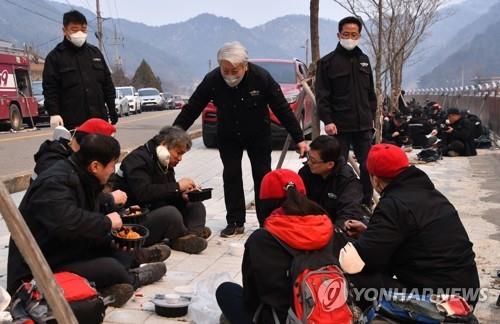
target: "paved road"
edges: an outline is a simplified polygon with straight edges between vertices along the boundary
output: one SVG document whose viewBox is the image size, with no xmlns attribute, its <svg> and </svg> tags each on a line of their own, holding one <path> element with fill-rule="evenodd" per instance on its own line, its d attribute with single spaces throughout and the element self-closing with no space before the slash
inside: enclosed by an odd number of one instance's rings
<svg viewBox="0 0 500 324">
<path fill-rule="evenodd" d="M 15 133 L 4 132 L 0 133 L 0 176 L 3 176 L 31 171 L 34 166 L 33 156 L 42 142 L 52 137 L 52 131 L 47 127 L 43 127 L 35 131 L 26 131 Z M 147 112 L 137 115 L 125 117 L 120 119 L 117 125 L 118 130 L 116 136 L 124 149 L 129 148 L 133 148 L 142 144 L 148 139 L 152 137 L 161 127 L 171 124 L 179 112 L 179 110 L 168 110 L 170 111 L 152 112 Z M 193 130 L 201 127 L 201 120 L 200 117 L 190 129 Z"/>
</svg>

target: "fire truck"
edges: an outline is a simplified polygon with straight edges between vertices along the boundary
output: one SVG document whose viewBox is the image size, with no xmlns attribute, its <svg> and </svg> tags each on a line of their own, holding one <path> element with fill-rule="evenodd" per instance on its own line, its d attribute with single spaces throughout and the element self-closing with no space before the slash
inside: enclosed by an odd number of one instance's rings
<svg viewBox="0 0 500 324">
<path fill-rule="evenodd" d="M 16 131 L 22 129 L 25 122 L 29 127 L 33 127 L 38 115 L 38 104 L 32 93 L 29 69 L 29 60 L 24 51 L 13 48 L 0 48 L 0 123 L 9 123 L 12 130 Z"/>
</svg>

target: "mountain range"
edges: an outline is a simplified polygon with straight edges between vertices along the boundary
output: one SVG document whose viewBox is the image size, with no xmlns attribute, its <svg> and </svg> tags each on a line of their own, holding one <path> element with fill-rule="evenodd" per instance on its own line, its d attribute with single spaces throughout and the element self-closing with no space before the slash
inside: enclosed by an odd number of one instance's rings
<svg viewBox="0 0 500 324">
<path fill-rule="evenodd" d="M 142 59 L 146 60 L 161 80 L 165 91 L 189 94 L 209 69 L 216 66 L 216 52 L 224 42 L 238 40 L 248 48 L 250 57 L 283 58 L 298 58 L 305 61 L 305 51 L 309 37 L 309 17 L 305 15 L 287 15 L 252 28 L 244 28 L 233 19 L 207 14 L 202 14 L 183 22 L 159 26 L 152 26 L 123 19 L 108 19 L 104 20 L 105 52 L 108 63 L 112 69 L 118 56 L 127 74 L 130 78 Z M 475 76 L 485 77 L 499 75 L 500 39 L 500 0 L 466 0 L 455 5 L 446 7 L 440 11 L 440 20 L 430 28 L 424 40 L 417 48 L 415 55 L 405 68 L 404 77 L 406 87 L 444 87 L 461 81 L 462 71 L 466 83 Z M 0 0 L 0 39 L 7 40 L 19 47 L 29 43 L 42 55 L 47 54 L 62 38 L 62 14 L 71 8 L 67 4 L 46 0 Z M 337 43 L 337 22 L 320 18 L 320 50 L 322 56 L 334 49 Z M 89 43 L 98 44 L 95 35 L 95 14 L 87 9 L 75 7 L 85 14 L 89 23 Z"/>
</svg>

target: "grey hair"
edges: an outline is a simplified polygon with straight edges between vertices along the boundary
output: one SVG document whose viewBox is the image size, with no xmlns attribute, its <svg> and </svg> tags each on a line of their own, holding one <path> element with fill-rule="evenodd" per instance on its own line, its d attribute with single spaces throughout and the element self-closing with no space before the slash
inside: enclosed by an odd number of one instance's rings
<svg viewBox="0 0 500 324">
<path fill-rule="evenodd" d="M 246 65 L 248 61 L 248 54 L 247 50 L 241 43 L 237 41 L 232 41 L 234 42 L 229 42 L 224 44 L 219 50 L 217 54 L 217 58 L 219 65 L 223 59 L 227 61 L 234 65 L 242 65 L 240 64 Z"/>
<path fill-rule="evenodd" d="M 175 126 L 165 126 L 160 130 L 159 134 L 154 137 L 155 143 L 158 145 L 163 144 L 170 148 L 185 148 L 188 150 L 190 150 L 192 146 L 192 142 L 190 136 L 184 130 L 179 127 Z"/>
</svg>

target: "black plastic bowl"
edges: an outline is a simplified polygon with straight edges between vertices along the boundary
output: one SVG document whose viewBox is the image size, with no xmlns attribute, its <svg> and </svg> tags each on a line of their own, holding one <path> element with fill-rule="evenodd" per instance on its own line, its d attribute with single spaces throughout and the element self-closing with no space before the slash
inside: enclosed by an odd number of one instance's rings
<svg viewBox="0 0 500 324">
<path fill-rule="evenodd" d="M 142 247 L 146 239 L 149 235 L 149 231 L 146 227 L 139 225 L 124 225 L 123 228 L 129 228 L 141 235 L 141 238 L 135 239 L 128 239 L 120 237 L 116 234 L 120 231 L 118 230 L 111 230 L 111 234 L 115 242 L 120 248 L 137 249 Z"/>
<path fill-rule="evenodd" d="M 196 202 L 206 200 L 211 198 L 212 196 L 212 188 L 203 188 L 205 189 L 198 190 L 194 190 L 190 192 L 187 193 L 189 201 L 192 202 Z"/>
<path fill-rule="evenodd" d="M 186 315 L 188 311 L 188 306 L 170 307 L 166 307 L 158 305 L 155 305 L 155 311 L 159 316 L 168 317 L 181 317 Z"/>
<path fill-rule="evenodd" d="M 137 215 L 130 215 L 130 208 L 126 208 L 121 214 L 122 222 L 125 224 L 141 224 L 144 220 L 146 216 L 149 212 L 149 209 L 145 208 L 141 208 L 140 211 L 141 213 Z"/>
</svg>

